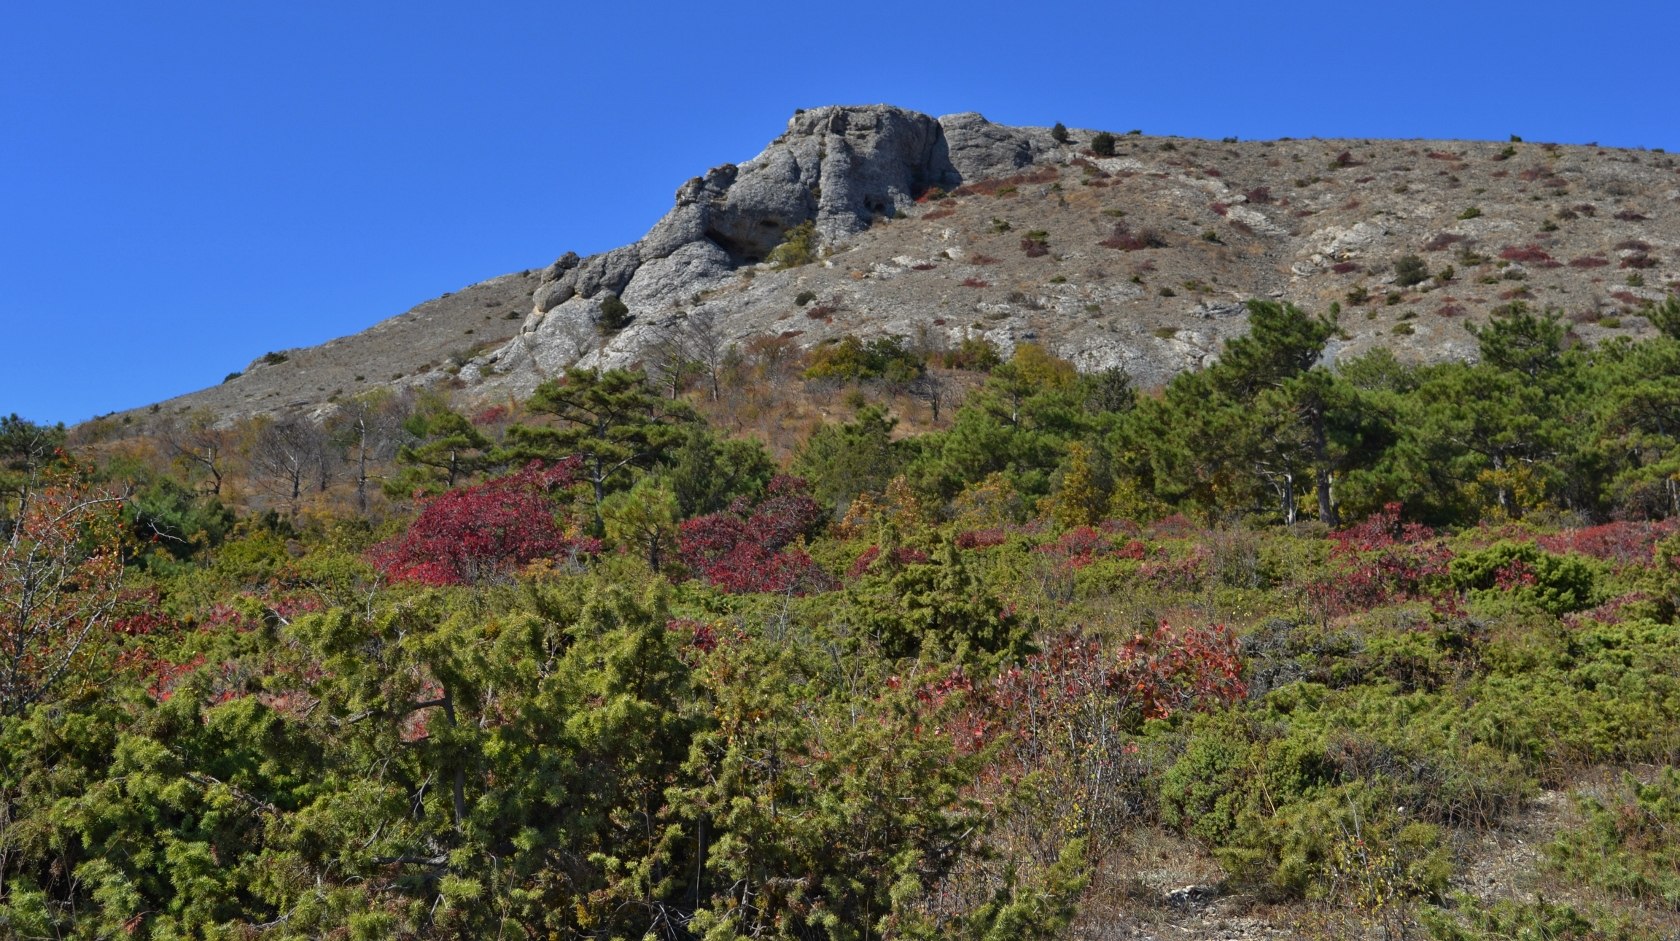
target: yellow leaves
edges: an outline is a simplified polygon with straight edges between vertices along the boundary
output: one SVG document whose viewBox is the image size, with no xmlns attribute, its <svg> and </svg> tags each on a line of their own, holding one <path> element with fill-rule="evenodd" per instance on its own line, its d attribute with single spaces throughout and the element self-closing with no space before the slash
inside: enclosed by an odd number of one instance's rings
<svg viewBox="0 0 1680 941">
<path fill-rule="evenodd" d="M 1083 442 L 1075 442 L 1069 445 L 1068 468 L 1063 477 L 1062 484 L 1052 501 L 1051 515 L 1058 526 L 1064 528 L 1094 525 L 1101 520 L 1108 501 L 1100 488 L 1095 470 L 1092 465 L 1091 447 Z"/>
<path fill-rule="evenodd" d="M 1518 463 L 1501 468 L 1483 469 L 1466 489 L 1474 501 L 1483 507 L 1484 518 L 1495 523 L 1519 519 L 1527 513 L 1546 508 L 1545 485 L 1531 465 Z"/>
</svg>

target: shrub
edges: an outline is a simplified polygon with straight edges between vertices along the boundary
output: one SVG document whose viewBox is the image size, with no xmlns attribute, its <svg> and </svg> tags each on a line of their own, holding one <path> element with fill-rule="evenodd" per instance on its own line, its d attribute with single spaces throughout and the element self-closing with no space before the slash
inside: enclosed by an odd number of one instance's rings
<svg viewBox="0 0 1680 941">
<path fill-rule="evenodd" d="M 1464 894 L 1457 897 L 1451 911 L 1425 908 L 1420 914 L 1420 920 L 1434 941 L 1575 941 L 1655 941 L 1656 935 L 1647 935 L 1630 929 L 1623 916 L 1614 916 L 1591 910 L 1583 912 L 1569 905 L 1539 899 L 1532 901 L 1499 900 L 1490 902 Z"/>
<path fill-rule="evenodd" d="M 1454 584 L 1476 596 L 1494 598 L 1501 594 L 1508 594 L 1557 616 L 1588 607 L 1594 603 L 1599 567 L 1581 556 L 1549 554 L 1533 544 L 1503 540 L 1487 547 L 1462 554 L 1450 563 L 1449 572 Z"/>
<path fill-rule="evenodd" d="M 600 303 L 596 326 L 601 333 L 615 333 L 625 328 L 631 322 L 630 309 L 616 294 L 606 293 Z"/>
<path fill-rule="evenodd" d="M 1673 910 L 1680 910 L 1680 842 L 1674 835 L 1680 828 L 1680 773 L 1672 766 L 1663 768 L 1654 782 L 1646 786 L 1627 774 L 1610 804 L 1592 797 L 1579 797 L 1578 804 L 1588 824 L 1583 828 L 1566 832 L 1546 848 L 1549 865 L 1569 878 L 1604 889 L 1622 898 L 1639 902 L 1658 902 Z"/>
<path fill-rule="evenodd" d="M 1110 157 L 1115 154 L 1116 137 L 1111 133 L 1104 131 L 1093 135 L 1090 142 L 1092 152 L 1098 156 Z"/>
<path fill-rule="evenodd" d="M 1500 257 L 1504 260 L 1528 264 L 1544 268 L 1551 268 L 1560 267 L 1561 263 L 1557 262 L 1541 247 L 1533 243 L 1522 246 L 1508 246 L 1501 250 Z"/>
<path fill-rule="evenodd" d="M 1116 222 L 1110 236 L 1098 243 L 1104 247 L 1122 251 L 1133 251 L 1166 247 L 1166 241 L 1153 229 L 1145 229 L 1133 232 L 1125 222 Z"/>
<path fill-rule="evenodd" d="M 1460 220 L 1469 220 L 1477 218 L 1481 216 L 1482 212 L 1479 207 L 1471 206 L 1463 210 L 1457 217 Z"/>
<path fill-rule="evenodd" d="M 548 495 L 568 488 L 576 479 L 580 461 L 575 457 L 548 467 L 534 462 L 524 470 L 471 487 L 448 491 L 428 501 L 405 533 L 376 546 L 369 555 L 376 568 L 394 580 L 434 585 L 461 585 L 508 577 L 516 569 L 539 558 L 568 560 L 577 555 L 599 551 L 599 543 L 591 539 L 576 539 L 566 534 L 556 521 L 556 511 Z"/>
<path fill-rule="evenodd" d="M 783 592 L 801 594 L 833 588 L 833 580 L 802 551 L 793 545 L 799 538 L 816 534 L 827 518 L 822 509 L 810 496 L 808 485 L 797 477 L 779 476 L 771 480 L 766 498 L 755 506 L 740 497 L 726 510 L 682 522 L 677 539 L 682 563 L 708 583 L 727 593 Z"/>
<path fill-rule="evenodd" d="M 846 335 L 836 342 L 821 346 L 811 352 L 809 365 L 805 372 L 805 378 L 849 381 L 884 379 L 890 382 L 907 382 L 919 376 L 924 367 L 920 359 L 906 347 L 901 337 L 878 337 L 866 343 L 854 335 Z"/>
<path fill-rule="evenodd" d="M 995 343 L 983 337 L 968 336 L 961 340 L 956 349 L 947 351 L 942 356 L 942 364 L 945 368 L 989 372 L 1002 363 L 1001 353 Z"/>
<path fill-rule="evenodd" d="M 1068 130 L 1063 123 L 1058 122 L 1051 128 L 1050 135 L 1053 140 L 1059 144 L 1064 144 L 1068 143 L 1070 136 Z"/>
<path fill-rule="evenodd" d="M 777 268 L 783 269 L 801 266 L 816 261 L 817 237 L 814 220 L 809 220 L 783 232 L 783 242 L 772 249 L 766 260 Z"/>
<path fill-rule="evenodd" d="M 815 291 L 807 290 L 803 290 L 796 295 L 795 300 L 796 306 L 803 307 L 816 299 L 818 295 Z"/>
<path fill-rule="evenodd" d="M 1431 277 L 1426 264 L 1418 255 L 1405 255 L 1394 262 L 1395 283 L 1402 287 L 1408 287 L 1421 283 Z"/>
</svg>

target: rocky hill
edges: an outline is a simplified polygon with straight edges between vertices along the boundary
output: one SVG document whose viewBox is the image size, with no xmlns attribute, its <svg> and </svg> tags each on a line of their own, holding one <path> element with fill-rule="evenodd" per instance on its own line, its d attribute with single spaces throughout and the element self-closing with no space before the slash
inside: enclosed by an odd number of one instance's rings
<svg viewBox="0 0 1680 941">
<path fill-rule="evenodd" d="M 591 257 L 567 254 L 546 269 L 496 277 L 324 346 L 269 354 L 221 386 L 163 403 L 169 412 L 202 406 L 226 415 L 304 409 L 376 385 L 449 384 L 488 396 L 520 395 L 574 363 L 620 365 L 642 361 L 670 337 L 700 334 L 715 348 L 771 333 L 811 346 L 842 335 L 899 335 L 932 347 L 982 335 L 1004 349 L 1035 340 L 1088 369 L 1120 364 L 1147 386 L 1205 362 L 1246 325 L 1242 300 L 1273 296 L 1321 312 L 1339 304 L 1342 332 L 1328 353 L 1340 359 L 1384 345 L 1410 361 L 1471 356 L 1475 345 L 1465 328 L 1512 301 L 1561 311 L 1582 343 L 1649 332 L 1640 307 L 1680 288 L 1680 163 L 1660 152 L 1519 142 L 1329 140 L 1209 141 L 1125 133 L 1000 126 L 972 113 L 933 118 L 885 105 L 802 110 L 757 158 L 696 176 L 677 191 L 675 207 L 639 242 Z M 603 331 L 603 310 L 626 325 Z"/>
</svg>

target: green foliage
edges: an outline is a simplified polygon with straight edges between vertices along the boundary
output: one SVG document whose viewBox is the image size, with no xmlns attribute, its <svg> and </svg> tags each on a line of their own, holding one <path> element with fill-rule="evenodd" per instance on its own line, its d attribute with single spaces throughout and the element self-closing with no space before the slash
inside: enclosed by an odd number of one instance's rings
<svg viewBox="0 0 1680 941">
<path fill-rule="evenodd" d="M 1058 144 L 1064 144 L 1068 143 L 1070 136 L 1067 128 L 1060 122 L 1056 122 L 1051 129 L 1050 134 L 1051 138 Z"/>
<path fill-rule="evenodd" d="M 1571 905 L 1539 899 L 1532 901 L 1500 900 L 1489 903 L 1462 894 L 1457 899 L 1453 910 L 1425 909 L 1421 920 L 1434 941 L 1656 941 L 1658 934 L 1631 927 L 1626 918 L 1591 910 L 1584 912 Z"/>
<path fill-rule="evenodd" d="M 140 550 L 143 558 L 158 559 L 161 552 L 166 558 L 178 561 L 190 559 L 217 545 L 228 535 L 234 523 L 234 515 L 219 499 L 197 496 L 172 478 L 164 477 L 154 481 L 138 491 L 124 503 L 123 516 L 131 537 L 145 549 Z"/>
<path fill-rule="evenodd" d="M 814 220 L 808 220 L 783 232 L 783 241 L 771 250 L 765 261 L 779 269 L 793 268 L 809 264 L 817 260 L 818 236 Z"/>
<path fill-rule="evenodd" d="M 1112 133 L 1104 131 L 1093 135 L 1090 142 L 1092 152 L 1101 157 L 1112 157 L 1115 153 L 1116 137 Z"/>
<path fill-rule="evenodd" d="M 1672 837 L 1680 825 L 1680 772 L 1670 765 L 1661 769 L 1650 784 L 1644 784 L 1627 774 L 1610 803 L 1591 796 L 1582 796 L 1577 801 L 1587 821 L 1584 828 L 1563 833 L 1547 849 L 1549 864 L 1567 878 L 1600 887 L 1618 897 L 1639 903 L 1653 903 L 1680 912 L 1680 843 Z"/>
<path fill-rule="evenodd" d="M 628 305 L 615 294 L 605 293 L 598 307 L 598 314 L 596 320 L 596 328 L 603 334 L 611 334 L 619 332 L 629 325 L 632 319 Z"/>
<path fill-rule="evenodd" d="M 862 408 L 852 421 L 838 424 L 825 423 L 813 432 L 795 458 L 791 469 L 810 483 L 813 497 L 839 517 L 859 494 L 882 492 L 902 464 L 901 450 L 891 439 L 896 422 L 882 409 L 873 405 Z"/>
<path fill-rule="evenodd" d="M 496 453 L 505 462 L 543 461 L 554 462 L 573 456 L 583 459 L 583 477 L 590 483 L 597 508 L 610 491 L 627 488 L 636 472 L 651 469 L 669 448 L 684 440 L 686 429 L 698 419 L 689 405 L 659 396 L 641 371 L 570 369 L 563 380 L 541 383 L 528 403 L 530 411 L 553 419 L 550 425 L 516 425 L 509 429 L 505 447 Z"/>
<path fill-rule="evenodd" d="M 400 471 L 384 483 L 384 490 L 393 496 L 409 496 L 417 494 L 434 494 L 453 487 L 492 465 L 489 453 L 492 442 L 465 417 L 451 409 L 442 397 L 425 397 L 401 426 L 409 440 L 396 453 Z"/>
<path fill-rule="evenodd" d="M 848 613 L 843 620 L 860 632 L 851 640 L 871 644 L 890 660 L 918 659 L 931 664 L 984 664 L 1000 656 L 1006 660 L 1017 659 L 1029 650 L 1032 625 L 1007 612 L 1003 603 L 990 593 L 966 564 L 962 554 L 948 544 L 938 548 L 927 562 L 898 565 L 891 562 L 891 553 L 883 548 L 881 560 L 848 589 Z"/>
<path fill-rule="evenodd" d="M 1534 315 L 1520 300 L 1498 310 L 1485 326 L 1468 325 L 1467 329 L 1476 338 L 1483 361 L 1497 368 L 1521 373 L 1533 380 L 1559 367 L 1565 329 L 1557 312 L 1548 310 L 1542 315 Z"/>
<path fill-rule="evenodd" d="M 1410 287 L 1428 280 L 1430 276 L 1426 263 L 1419 256 L 1408 254 L 1396 260 L 1394 264 L 1395 283 L 1402 287 Z"/>
<path fill-rule="evenodd" d="M 1560 556 L 1545 552 L 1531 543 L 1503 540 L 1487 547 L 1462 554 L 1450 562 L 1450 573 L 1454 582 L 1477 598 L 1510 594 L 1553 615 L 1561 615 L 1591 606 L 1598 598 L 1597 584 L 1601 571 L 1592 561 L 1576 555 Z"/>
<path fill-rule="evenodd" d="M 805 375 L 807 379 L 827 379 L 843 381 L 879 380 L 898 385 L 908 384 L 925 371 L 923 360 L 907 348 L 902 337 L 879 337 L 866 342 L 849 333 L 832 343 L 821 345 L 811 351 Z"/>
<path fill-rule="evenodd" d="M 1645 310 L 1643 315 L 1667 338 L 1680 340 L 1680 295 L 1669 294 L 1661 304 L 1653 305 Z"/>
<path fill-rule="evenodd" d="M 528 506 L 547 520 L 557 499 L 596 509 L 591 551 L 532 553 L 498 579 L 433 587 L 384 581 L 369 551 L 413 522 L 321 504 L 294 519 L 243 507 L 241 470 L 210 416 L 193 416 L 156 451 L 126 445 L 90 478 L 127 491 L 123 502 L 100 503 L 52 428 L 0 421 L 0 484 L 5 490 L 0 605 L 0 935 L 63 938 L 710 937 L 1012 939 L 1066 937 L 1089 887 L 1124 884 L 1163 828 L 1185 836 L 1196 868 L 1221 866 L 1230 891 L 1287 906 L 1264 911 L 1396 936 L 1660 938 L 1676 912 L 1680 731 L 1680 535 L 1680 342 L 1671 337 L 1566 349 L 1556 317 L 1513 304 L 1477 330 L 1483 361 L 1408 367 L 1384 352 L 1321 366 L 1335 320 L 1266 301 L 1215 363 L 1142 395 L 1123 371 L 1083 375 L 1044 348 L 1023 342 L 1006 363 L 978 338 L 940 364 L 980 370 L 947 428 L 910 436 L 878 405 L 816 429 L 790 462 L 839 525 L 814 528 L 798 483 L 767 484 L 778 468 L 764 443 L 730 436 L 632 371 L 577 371 L 543 387 L 501 443 L 499 407 L 474 426 L 439 397 L 345 406 L 326 440 L 375 481 L 402 444 L 397 493 L 456 490 L 509 463 L 581 461 L 587 481 Z M 1560 901 L 1448 900 L 1445 888 L 1480 864 L 1485 831 L 1511 824 L 1541 791 L 1632 770 L 1638 775 L 1584 797 L 1531 874 Z M 922 369 L 903 341 L 835 343 L 823 364 L 850 378 Z M 736 564 L 732 585 L 688 572 L 695 547 Z M 345 422 L 396 429 L 382 446 Z"/>
<path fill-rule="evenodd" d="M 676 499 L 681 518 L 689 518 L 723 510 L 737 497 L 755 498 L 763 493 L 776 468 L 761 442 L 755 439 L 719 438 L 703 425 L 697 423 L 687 427 L 680 444 L 669 450 L 658 471 L 669 484 Z"/>
</svg>

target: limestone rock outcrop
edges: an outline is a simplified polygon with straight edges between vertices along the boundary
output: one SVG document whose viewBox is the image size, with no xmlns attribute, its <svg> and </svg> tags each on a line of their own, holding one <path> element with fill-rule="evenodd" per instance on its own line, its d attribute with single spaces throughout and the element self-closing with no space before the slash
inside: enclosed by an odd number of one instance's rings
<svg viewBox="0 0 1680 941">
<path fill-rule="evenodd" d="M 759 155 L 741 165 L 725 164 L 686 182 L 677 190 L 674 207 L 639 242 L 584 259 L 570 252 L 545 270 L 521 339 L 468 372 L 505 371 L 527 359 L 540 373 L 550 373 L 575 360 L 593 323 L 596 295 L 607 291 L 623 299 L 636 317 L 644 318 L 681 298 L 715 287 L 745 265 L 758 264 L 798 226 L 812 222 L 821 244 L 836 244 L 906 211 L 930 188 L 950 190 L 968 180 L 1009 172 L 1032 163 L 1044 151 L 1044 143 L 1023 130 L 992 124 L 976 113 L 964 113 L 941 119 L 886 105 L 824 107 L 795 113 L 786 130 Z"/>
</svg>

